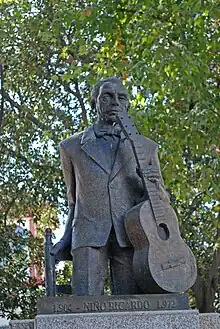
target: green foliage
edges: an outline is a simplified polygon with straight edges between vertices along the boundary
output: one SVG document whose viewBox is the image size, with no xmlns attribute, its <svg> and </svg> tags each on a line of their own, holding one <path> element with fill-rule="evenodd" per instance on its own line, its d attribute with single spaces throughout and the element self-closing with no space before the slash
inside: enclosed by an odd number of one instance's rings
<svg viewBox="0 0 220 329">
<path fill-rule="evenodd" d="M 0 229 L 1 236 L 0 255 L 1 262 L 0 269 L 0 278 L 1 276 L 0 287 L 1 297 L 0 310 L 3 316 L 14 319 L 20 319 L 33 318 L 36 313 L 36 303 L 37 297 L 43 294 L 42 288 L 39 287 L 39 285 L 34 278 L 30 277 L 30 265 L 34 263 L 30 262 L 28 245 L 30 237 L 27 231 L 22 233 L 16 232 L 16 225 L 7 226 L 7 230 Z"/>
<path fill-rule="evenodd" d="M 72 270 L 72 266 L 71 262 L 65 262 L 65 263 L 62 269 L 58 269 L 56 275 L 56 281 L 57 285 L 71 285 Z"/>
<path fill-rule="evenodd" d="M 171 195 L 172 203 L 178 213 L 182 232 L 186 240 L 192 248 L 197 258 L 199 274 L 194 290 L 197 306 L 202 311 L 218 310 L 220 253 L 219 249 L 220 229 L 218 213 L 219 183 L 219 119 L 217 99 L 217 92 L 219 85 L 219 68 L 217 64 L 218 10 L 216 0 L 202 1 L 193 0 L 189 1 L 170 0 L 152 1 L 125 0 L 121 1 L 97 0 L 92 2 L 47 0 L 43 1 L 17 1 L 1 1 L 0 21 L 1 61 L 4 67 L 4 96 L 5 100 L 3 120 L 1 128 L 1 203 L 2 223 L 6 223 L 9 218 L 19 219 L 29 210 L 34 217 L 37 212 L 36 221 L 41 222 L 41 206 L 47 205 L 49 213 L 66 209 L 64 184 L 62 179 L 57 148 L 59 142 L 74 133 L 83 129 L 94 120 L 95 115 L 89 107 L 89 96 L 92 85 L 101 78 L 114 75 L 120 76 L 131 93 L 131 112 L 141 132 L 159 143 L 161 164 L 166 185 Z M 54 226 L 57 217 L 52 220 Z"/>
</svg>

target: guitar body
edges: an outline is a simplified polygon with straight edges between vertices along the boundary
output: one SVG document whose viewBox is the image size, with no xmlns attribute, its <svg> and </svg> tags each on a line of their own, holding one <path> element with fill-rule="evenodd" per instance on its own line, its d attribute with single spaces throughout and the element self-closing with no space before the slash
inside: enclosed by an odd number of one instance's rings
<svg viewBox="0 0 220 329">
<path fill-rule="evenodd" d="M 158 232 L 149 199 L 137 205 L 128 211 L 125 216 L 125 226 L 126 232 L 134 248 L 133 267 L 135 279 L 144 293 L 182 292 L 186 291 L 194 284 L 197 275 L 196 264 L 194 256 L 190 249 L 183 240 L 180 235 L 178 224 L 176 219 L 176 215 L 169 203 L 164 203 L 165 211 L 167 220 L 163 221 L 159 226 L 162 232 Z"/>
</svg>

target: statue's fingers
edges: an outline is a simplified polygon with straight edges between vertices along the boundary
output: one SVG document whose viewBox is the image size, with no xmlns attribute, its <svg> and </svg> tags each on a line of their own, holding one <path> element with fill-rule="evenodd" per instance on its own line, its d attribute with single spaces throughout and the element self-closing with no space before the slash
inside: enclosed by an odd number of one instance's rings
<svg viewBox="0 0 220 329">
<path fill-rule="evenodd" d="M 62 248 L 62 242 L 58 242 L 58 243 L 54 245 L 50 252 L 51 255 L 54 256 L 58 254 L 58 253 Z"/>
</svg>

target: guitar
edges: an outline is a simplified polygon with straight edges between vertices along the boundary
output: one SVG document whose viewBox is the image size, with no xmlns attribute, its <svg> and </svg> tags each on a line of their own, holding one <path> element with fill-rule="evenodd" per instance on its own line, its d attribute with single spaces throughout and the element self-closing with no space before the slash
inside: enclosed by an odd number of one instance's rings
<svg viewBox="0 0 220 329">
<path fill-rule="evenodd" d="M 169 202 L 161 199 L 158 188 L 161 177 L 158 167 L 155 164 L 148 164 L 146 150 L 142 144 L 143 138 L 137 130 L 128 113 L 120 113 L 117 118 L 117 122 L 120 126 L 126 138 L 130 141 L 137 164 L 137 171 L 142 181 L 145 193 L 145 200 L 128 211 L 125 216 L 125 228 L 129 239 L 134 248 L 133 265 L 134 276 L 137 283 L 144 293 L 184 292 L 194 284 L 197 276 L 197 271 L 195 257 L 190 249 L 181 237 L 179 229 L 177 217 Z"/>
</svg>

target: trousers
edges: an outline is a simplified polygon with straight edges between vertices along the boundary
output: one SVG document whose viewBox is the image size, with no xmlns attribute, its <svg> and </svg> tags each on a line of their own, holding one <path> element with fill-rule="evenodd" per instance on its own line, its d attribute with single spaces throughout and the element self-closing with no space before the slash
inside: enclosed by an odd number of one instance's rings
<svg viewBox="0 0 220 329">
<path fill-rule="evenodd" d="M 104 288 L 108 273 L 108 265 L 110 269 L 110 275 L 111 291 L 113 295 L 120 295 L 139 294 L 141 293 L 140 289 L 136 283 L 133 274 L 132 262 L 133 260 L 133 248 L 129 247 L 121 248 L 117 241 L 114 228 L 112 228 L 107 244 L 102 247 L 83 247 L 73 250 L 73 275 L 72 279 L 73 293 L 79 296 L 100 295 L 104 295 Z"/>
</svg>

